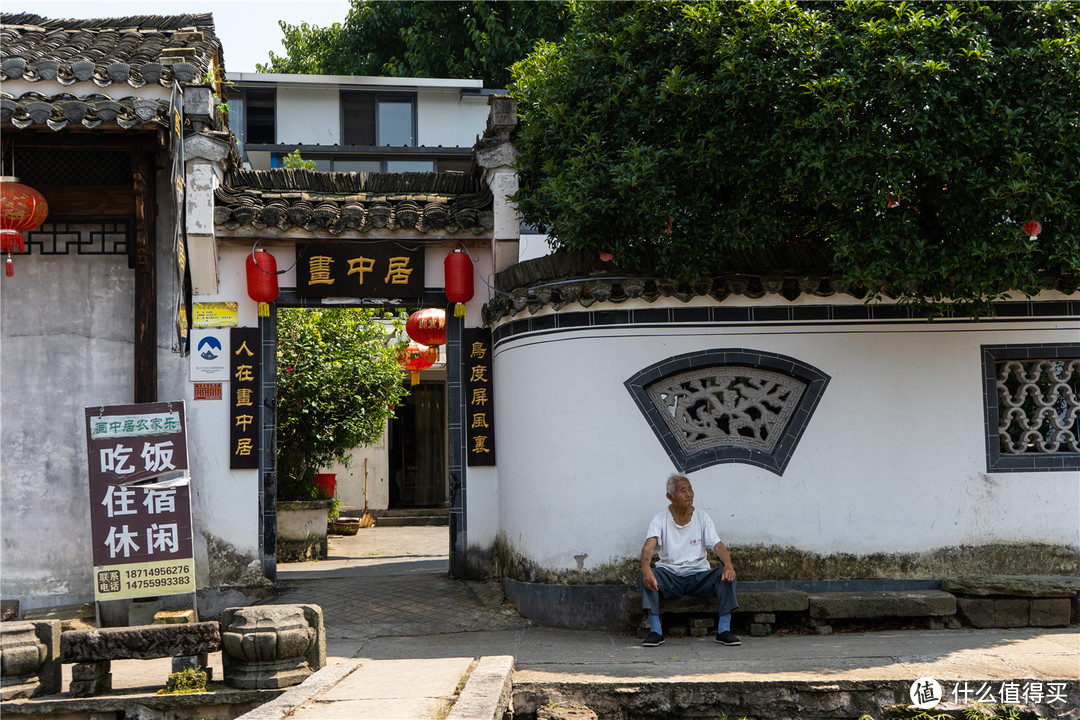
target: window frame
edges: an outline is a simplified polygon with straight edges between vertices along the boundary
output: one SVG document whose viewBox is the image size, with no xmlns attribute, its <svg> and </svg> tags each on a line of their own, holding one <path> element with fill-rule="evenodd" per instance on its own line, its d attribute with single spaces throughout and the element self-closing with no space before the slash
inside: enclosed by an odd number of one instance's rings
<svg viewBox="0 0 1080 720">
<path fill-rule="evenodd" d="M 624 385 L 676 468 L 681 472 L 687 473 L 717 464 L 739 462 L 763 468 L 782 476 L 831 379 L 829 375 L 808 364 L 788 356 L 751 349 L 733 348 L 697 351 L 664 359 L 639 371 L 625 381 Z M 690 371 L 731 366 L 758 368 L 785 375 L 805 383 L 805 389 L 778 441 L 769 453 L 740 445 L 717 445 L 687 453 L 675 437 L 648 393 L 648 387 L 658 381 Z"/>
<path fill-rule="evenodd" d="M 986 465 L 988 473 L 1023 472 L 1047 472 L 1080 469 L 1080 453 L 1035 453 L 1011 454 L 1001 452 L 998 430 L 1000 415 L 997 387 L 997 362 L 1011 360 L 1056 360 L 1080 358 L 1080 343 L 1045 343 L 1033 344 L 984 345 L 981 348 Z"/>
<path fill-rule="evenodd" d="M 361 147 L 419 147 L 417 93 L 401 92 L 386 92 L 365 90 L 343 89 L 339 93 L 340 121 L 340 135 L 341 145 L 345 145 Z M 411 145 L 396 145 L 392 146 L 379 144 L 380 135 L 379 118 L 379 106 L 382 101 L 386 101 L 398 103 L 408 102 L 411 106 L 410 119 L 411 123 L 410 134 L 412 141 Z M 373 109 L 374 144 L 367 146 L 346 142 L 346 96 L 365 96 L 374 98 Z"/>
</svg>

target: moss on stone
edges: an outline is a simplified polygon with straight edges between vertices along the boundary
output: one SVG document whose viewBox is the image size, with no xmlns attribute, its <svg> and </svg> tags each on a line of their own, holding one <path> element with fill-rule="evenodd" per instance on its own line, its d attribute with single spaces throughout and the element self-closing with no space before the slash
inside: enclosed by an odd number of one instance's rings
<svg viewBox="0 0 1080 720">
<path fill-rule="evenodd" d="M 839 553 L 824 555 L 787 546 L 765 545 L 729 545 L 733 563 L 742 581 L 836 580 L 845 579 L 932 579 L 992 574 L 1003 575 L 1080 575 L 1080 549 L 1043 543 L 993 543 L 979 546 L 949 546 L 922 553 L 875 553 L 863 555 Z M 525 582 L 566 585 L 589 584 L 635 584 L 641 560 L 637 555 L 583 570 L 546 568 L 516 550 L 501 533 L 489 549 L 469 548 L 470 564 L 478 572 Z"/>
</svg>

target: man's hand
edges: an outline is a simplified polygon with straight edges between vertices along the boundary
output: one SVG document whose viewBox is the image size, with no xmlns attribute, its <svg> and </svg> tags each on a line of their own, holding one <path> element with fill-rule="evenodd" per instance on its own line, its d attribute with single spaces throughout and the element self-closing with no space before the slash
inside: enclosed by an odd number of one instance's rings
<svg viewBox="0 0 1080 720">
<path fill-rule="evenodd" d="M 729 583 L 733 582 L 736 578 L 735 571 L 729 566 L 731 565 L 726 565 L 723 570 L 722 575 L 722 580 Z"/>
<path fill-rule="evenodd" d="M 723 542 L 719 542 L 715 545 L 714 550 L 723 565 L 722 580 L 729 583 L 733 582 L 736 578 L 736 574 L 733 567 L 729 553 Z"/>
<path fill-rule="evenodd" d="M 650 567 L 643 567 L 642 571 L 644 587 L 648 590 L 653 591 L 658 591 L 658 585 L 654 573 Z"/>
<path fill-rule="evenodd" d="M 641 569 L 643 585 L 647 590 L 654 591 L 658 590 L 658 585 L 651 566 L 652 559 L 658 543 L 658 537 L 650 537 L 646 541 L 643 547 L 641 555 Z"/>
</svg>

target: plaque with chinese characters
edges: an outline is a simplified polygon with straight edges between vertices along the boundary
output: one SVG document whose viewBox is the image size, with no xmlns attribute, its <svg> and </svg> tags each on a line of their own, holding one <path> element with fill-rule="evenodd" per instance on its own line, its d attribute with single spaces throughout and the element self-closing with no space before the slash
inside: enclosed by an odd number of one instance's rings
<svg viewBox="0 0 1080 720">
<path fill-rule="evenodd" d="M 96 601 L 195 592 L 189 485 L 187 476 L 154 482 L 158 477 L 187 470 L 185 403 L 175 402 L 86 408 L 91 536 Z"/>
<path fill-rule="evenodd" d="M 346 297 L 351 298 L 418 298 L 424 295 L 424 253 L 418 250 L 407 250 L 395 243 L 310 243 L 297 245 L 296 290 L 298 297 L 309 298 Z"/>
<path fill-rule="evenodd" d="M 495 434 L 491 342 L 490 330 L 482 328 L 465 328 L 462 337 L 463 378 L 464 382 L 464 400 L 466 407 L 466 453 L 468 466 L 495 466 Z"/>
<path fill-rule="evenodd" d="M 260 378 L 260 332 L 258 328 L 238 327 L 231 329 L 230 370 L 230 425 L 231 469 L 256 469 L 260 466 L 258 457 L 260 430 L 259 414 Z"/>
</svg>

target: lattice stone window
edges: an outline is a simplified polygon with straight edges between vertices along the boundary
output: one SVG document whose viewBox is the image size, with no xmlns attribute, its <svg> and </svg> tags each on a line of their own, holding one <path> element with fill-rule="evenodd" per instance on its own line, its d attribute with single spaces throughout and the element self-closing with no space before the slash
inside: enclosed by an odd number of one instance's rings
<svg viewBox="0 0 1080 720">
<path fill-rule="evenodd" d="M 722 462 L 744 462 L 782 473 L 829 379 L 817 369 L 788 357 L 755 351 L 738 349 L 704 351 L 671 358 L 644 369 L 625 383 L 644 415 L 677 468 L 686 472 Z"/>
<path fill-rule="evenodd" d="M 654 404 L 663 411 L 663 416 L 674 436 L 687 454 L 719 444 L 744 446 L 771 453 L 794 412 L 806 387 L 805 382 L 760 368 L 740 366 L 722 366 L 679 374 L 653 383 L 646 388 Z"/>
<path fill-rule="evenodd" d="M 1030 346 L 983 346 L 984 378 L 986 382 L 987 465 L 990 471 L 1055 470 L 1080 467 L 1080 343 Z"/>
</svg>

